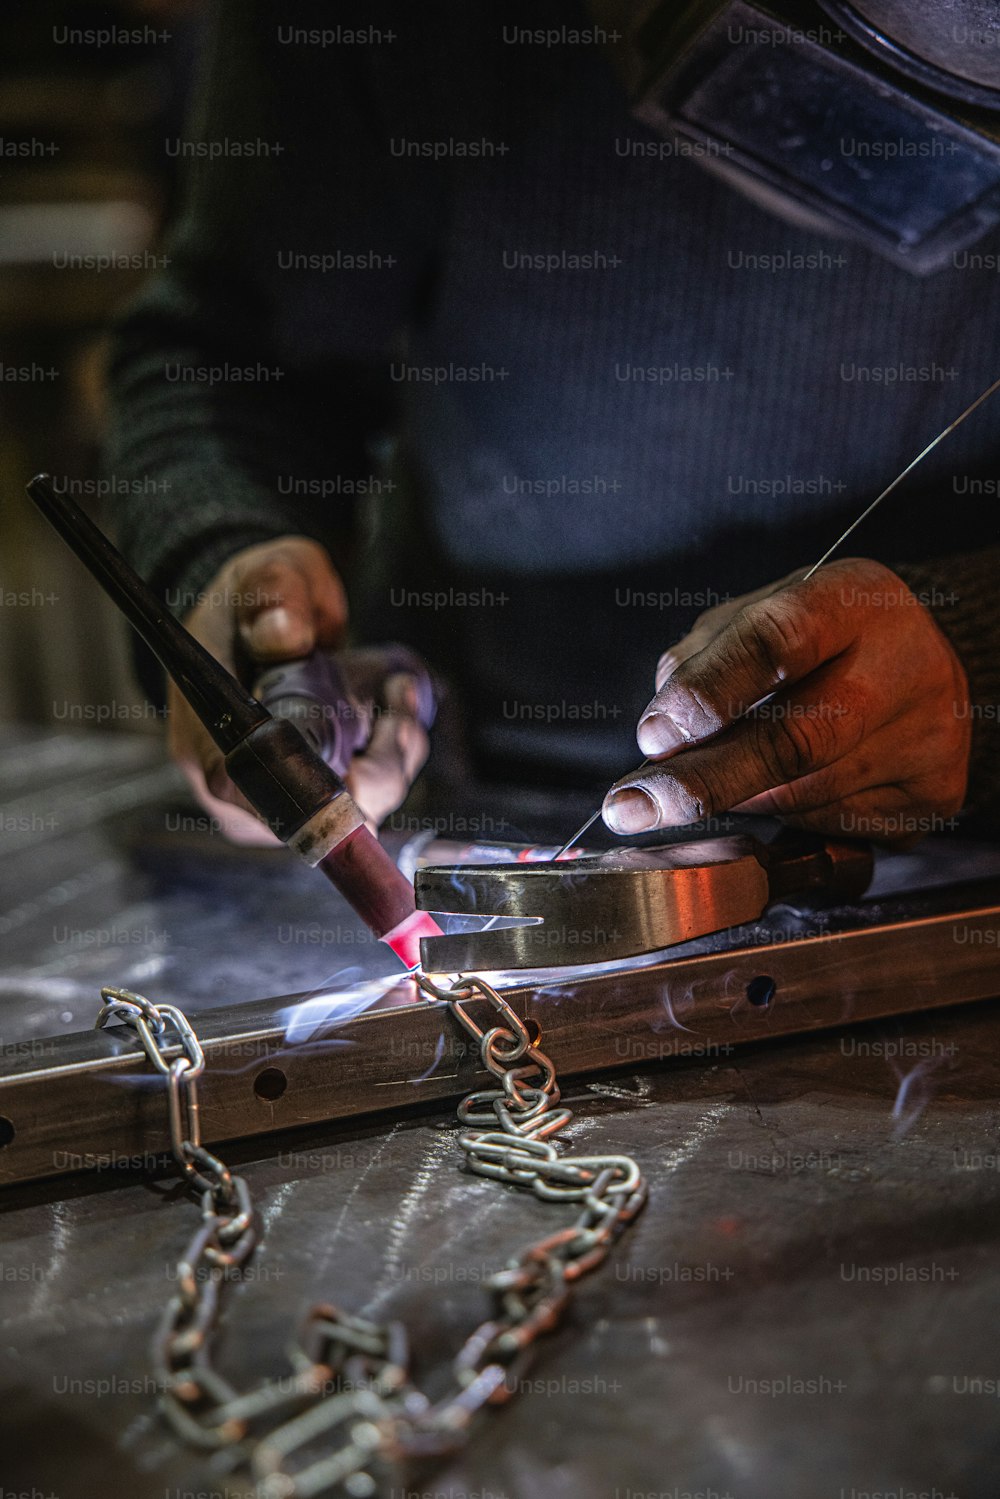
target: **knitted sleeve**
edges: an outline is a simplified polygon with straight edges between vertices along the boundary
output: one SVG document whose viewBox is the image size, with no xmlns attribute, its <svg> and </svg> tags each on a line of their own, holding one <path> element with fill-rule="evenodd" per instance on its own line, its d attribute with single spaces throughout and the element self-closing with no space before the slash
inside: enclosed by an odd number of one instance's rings
<svg viewBox="0 0 1000 1499">
<path fill-rule="evenodd" d="M 116 322 L 110 357 L 110 420 L 104 457 L 116 502 L 116 529 L 123 551 L 177 614 L 186 612 L 224 561 L 247 545 L 284 533 L 306 534 L 328 545 L 351 526 L 355 496 L 371 487 L 372 443 L 390 420 L 388 362 L 432 253 L 427 226 L 434 214 L 415 214 L 399 196 L 408 189 L 387 151 L 377 107 L 378 48 L 309 46 L 310 23 L 330 25 L 324 0 L 306 0 L 295 8 L 296 28 L 280 25 L 284 12 L 264 0 L 218 0 L 211 14 L 195 106 L 183 136 L 164 145 L 185 167 L 180 212 L 164 247 L 162 268 Z M 140 677 L 151 688 L 150 663 L 139 657 Z"/>
</svg>

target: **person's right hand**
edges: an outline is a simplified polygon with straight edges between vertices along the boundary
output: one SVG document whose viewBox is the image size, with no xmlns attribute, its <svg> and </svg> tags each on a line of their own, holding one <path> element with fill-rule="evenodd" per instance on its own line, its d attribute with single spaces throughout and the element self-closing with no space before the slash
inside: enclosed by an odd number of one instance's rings
<svg viewBox="0 0 1000 1499">
<path fill-rule="evenodd" d="M 284 536 L 235 553 L 208 584 L 194 609 L 183 620 L 190 633 L 234 675 L 246 679 L 267 665 L 304 656 L 317 646 L 336 648 L 345 634 L 348 612 L 346 593 L 325 549 L 317 542 L 301 536 Z M 197 799 L 229 838 L 244 844 L 275 844 L 279 840 L 255 814 L 226 773 L 223 755 L 173 682 L 167 681 L 168 744 L 171 755 L 185 773 Z"/>
</svg>

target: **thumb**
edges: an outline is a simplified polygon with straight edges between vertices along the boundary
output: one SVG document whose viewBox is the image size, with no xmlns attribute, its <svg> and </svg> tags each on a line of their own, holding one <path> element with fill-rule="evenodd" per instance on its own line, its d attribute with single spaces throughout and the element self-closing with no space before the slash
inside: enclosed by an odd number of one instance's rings
<svg viewBox="0 0 1000 1499">
<path fill-rule="evenodd" d="M 297 601 L 286 598 L 281 604 L 269 605 L 261 609 L 250 618 L 240 622 L 240 635 L 246 649 L 253 658 L 260 661 L 278 660 L 306 656 L 314 649 L 316 633 L 310 610 L 299 607 Z"/>
<path fill-rule="evenodd" d="M 239 593 L 237 615 L 240 638 L 249 655 L 258 661 L 273 661 L 305 656 L 315 647 L 320 627 L 333 610 L 342 592 L 333 571 L 303 570 L 294 559 L 271 553 L 249 564 L 238 580 Z M 323 598 L 324 585 L 339 595 L 337 601 Z"/>
</svg>

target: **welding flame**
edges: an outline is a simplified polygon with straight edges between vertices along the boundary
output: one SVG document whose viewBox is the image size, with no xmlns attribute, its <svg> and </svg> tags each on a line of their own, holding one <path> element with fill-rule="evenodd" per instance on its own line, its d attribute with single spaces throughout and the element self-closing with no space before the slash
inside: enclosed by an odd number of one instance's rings
<svg viewBox="0 0 1000 1499">
<path fill-rule="evenodd" d="M 363 978 L 361 968 L 354 966 L 333 973 L 323 984 L 302 1000 L 279 1012 L 279 1019 L 285 1023 L 285 1042 L 291 1046 L 309 1041 L 324 1025 L 346 1021 L 368 1009 L 400 982 L 403 976 L 398 969 L 376 977 Z"/>
</svg>

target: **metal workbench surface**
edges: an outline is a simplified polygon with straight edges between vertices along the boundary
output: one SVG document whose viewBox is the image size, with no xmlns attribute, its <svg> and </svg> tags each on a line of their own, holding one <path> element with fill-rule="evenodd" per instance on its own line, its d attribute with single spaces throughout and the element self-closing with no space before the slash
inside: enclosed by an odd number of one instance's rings
<svg viewBox="0 0 1000 1499">
<path fill-rule="evenodd" d="M 744 1049 L 731 1055 L 631 1066 L 565 1089 L 578 1117 L 570 1136 L 588 1151 L 634 1153 L 650 1179 L 651 1203 L 602 1270 L 582 1282 L 571 1320 L 542 1346 L 517 1401 L 483 1417 L 465 1453 L 397 1487 L 396 1494 L 622 1499 L 691 1494 L 748 1499 L 862 1499 L 866 1494 L 993 1499 L 1000 1488 L 1000 1361 L 996 1353 L 1000 1180 L 998 1023 L 989 1004 Z M 101 982 L 118 982 L 189 1009 L 315 989 L 375 970 L 384 957 L 374 944 L 344 942 L 350 927 L 325 884 L 283 855 L 231 850 L 198 819 L 155 739 L 66 732 L 0 738 L 0 1046 L 17 1048 L 93 1024 Z M 0 1201 L 0 1490 L 73 1498 L 115 1492 L 137 1499 L 240 1492 L 207 1458 L 180 1448 L 159 1423 L 147 1350 L 197 1211 L 166 1182 L 100 1172 L 8 1190 Z M 440 1108 L 229 1146 L 224 1154 L 247 1175 L 263 1221 L 263 1245 L 230 1295 L 219 1364 L 238 1387 L 285 1371 L 284 1350 L 305 1309 L 318 1300 L 410 1325 L 418 1383 L 441 1389 L 449 1357 L 488 1308 L 481 1280 L 524 1244 L 570 1219 L 567 1211 L 460 1172 L 451 1113 Z M 517 833 L 499 812 L 487 833 Z"/>
</svg>

